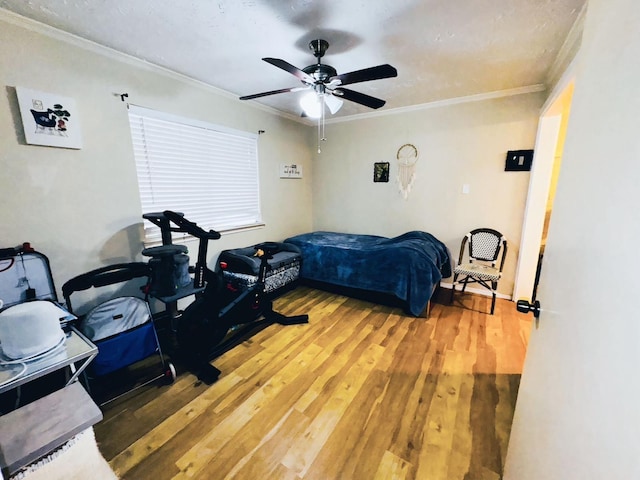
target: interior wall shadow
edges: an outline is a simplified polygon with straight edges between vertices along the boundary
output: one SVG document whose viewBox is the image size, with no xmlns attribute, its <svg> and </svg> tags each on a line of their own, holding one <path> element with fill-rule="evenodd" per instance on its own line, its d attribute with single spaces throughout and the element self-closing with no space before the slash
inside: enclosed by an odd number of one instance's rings
<svg viewBox="0 0 640 480">
<path fill-rule="evenodd" d="M 140 261 L 143 247 L 144 229 L 143 223 L 139 222 L 128 226 L 114 233 L 105 243 L 99 252 L 100 262 L 106 265 L 118 263 L 126 263 L 136 261 Z"/>
<path fill-rule="evenodd" d="M 20 111 L 15 87 L 6 85 L 5 90 L 11 116 L 13 122 L 14 130 L 16 134 L 17 143 L 20 145 L 27 145 L 22 122 L 22 117 Z"/>
</svg>

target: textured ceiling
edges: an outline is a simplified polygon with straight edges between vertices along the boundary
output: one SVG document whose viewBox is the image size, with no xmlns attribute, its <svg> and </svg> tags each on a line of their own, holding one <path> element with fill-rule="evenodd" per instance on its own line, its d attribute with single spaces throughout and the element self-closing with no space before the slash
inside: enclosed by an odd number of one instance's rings
<svg viewBox="0 0 640 480">
<path fill-rule="evenodd" d="M 185 75 L 239 96 L 301 85 L 295 77 L 261 60 L 263 56 L 280 58 L 300 68 L 316 62 L 308 47 L 309 40 L 325 38 L 331 45 L 322 61 L 342 73 L 387 63 L 397 68 L 399 77 L 350 85 L 351 89 L 387 100 L 384 110 L 455 98 L 543 84 L 586 0 L 190 0 L 0 0 L 0 7 L 5 9 Z M 253 100 L 286 113 L 299 116 L 298 93 L 286 93 Z M 338 117 L 370 112 L 369 108 L 346 101 Z"/>
</svg>

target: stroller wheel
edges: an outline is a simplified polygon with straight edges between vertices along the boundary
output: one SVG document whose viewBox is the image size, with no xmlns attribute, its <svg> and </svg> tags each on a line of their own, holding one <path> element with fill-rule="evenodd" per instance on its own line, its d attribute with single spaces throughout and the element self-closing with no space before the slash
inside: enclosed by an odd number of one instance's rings
<svg viewBox="0 0 640 480">
<path fill-rule="evenodd" d="M 172 384 L 175 380 L 177 377 L 176 370 L 174 366 L 171 362 L 169 362 L 166 369 L 164 373 L 165 381 L 166 379 L 167 384 Z"/>
</svg>

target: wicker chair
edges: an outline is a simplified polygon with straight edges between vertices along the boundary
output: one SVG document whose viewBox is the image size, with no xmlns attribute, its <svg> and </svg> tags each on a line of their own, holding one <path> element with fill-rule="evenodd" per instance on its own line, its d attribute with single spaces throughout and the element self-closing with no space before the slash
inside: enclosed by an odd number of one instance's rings
<svg viewBox="0 0 640 480">
<path fill-rule="evenodd" d="M 491 315 L 493 315 L 495 306 L 496 294 L 499 279 L 500 279 L 507 252 L 507 241 L 501 233 L 495 230 L 487 228 L 480 228 L 470 231 L 462 240 L 458 263 L 454 270 L 454 275 L 451 293 L 450 302 L 453 302 L 456 285 L 461 285 L 463 294 L 468 283 L 476 283 L 492 291 Z M 468 243 L 467 256 L 465 263 L 465 247 Z M 498 266 L 498 256 L 501 260 Z"/>
</svg>

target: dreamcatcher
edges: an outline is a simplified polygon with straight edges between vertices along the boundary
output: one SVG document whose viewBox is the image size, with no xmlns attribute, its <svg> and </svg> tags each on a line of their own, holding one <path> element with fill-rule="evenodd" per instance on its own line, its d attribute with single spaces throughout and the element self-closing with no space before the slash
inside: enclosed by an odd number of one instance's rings
<svg viewBox="0 0 640 480">
<path fill-rule="evenodd" d="M 407 199 L 413 183 L 415 179 L 415 167 L 418 157 L 418 152 L 415 146 L 411 144 L 405 144 L 400 147 L 397 152 L 398 170 L 397 181 L 400 192 L 405 200 Z"/>
</svg>

